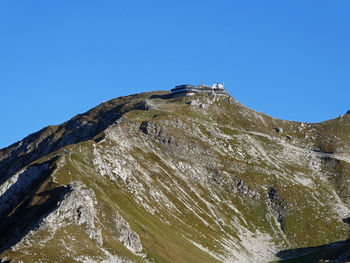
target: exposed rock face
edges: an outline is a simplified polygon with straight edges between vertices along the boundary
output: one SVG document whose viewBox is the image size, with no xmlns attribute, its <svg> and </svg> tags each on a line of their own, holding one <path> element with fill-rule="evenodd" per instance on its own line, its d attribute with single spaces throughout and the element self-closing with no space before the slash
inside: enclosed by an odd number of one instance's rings
<svg viewBox="0 0 350 263">
<path fill-rule="evenodd" d="M 47 216 L 43 220 L 39 228 L 47 228 L 49 232 L 54 234 L 58 229 L 63 227 L 68 224 L 84 225 L 86 231 L 89 237 L 97 242 L 97 244 L 102 245 L 103 243 L 101 232 L 101 229 L 95 226 L 95 221 L 97 218 L 97 212 L 95 206 L 97 203 L 95 194 L 93 190 L 88 188 L 81 182 L 77 181 L 73 181 L 68 185 L 67 189 L 67 193 L 63 196 L 63 200 L 58 203 L 58 208 Z"/>
<path fill-rule="evenodd" d="M 127 221 L 117 213 L 115 216 L 115 221 L 119 234 L 116 238 L 119 241 L 128 249 L 135 254 L 139 254 L 141 253 L 143 248 L 139 237 L 138 234 L 131 229 Z"/>
<path fill-rule="evenodd" d="M 260 194 L 256 191 L 252 190 L 248 187 L 245 185 L 243 181 L 239 179 L 235 179 L 235 184 L 233 188 L 233 192 L 235 193 L 239 192 L 238 193 L 245 195 L 249 195 L 248 196 L 257 200 L 261 199 L 260 198 Z"/>
<path fill-rule="evenodd" d="M 281 230 L 283 231 L 284 227 L 284 217 L 283 212 L 284 206 L 283 201 L 278 195 L 276 191 L 273 187 L 271 187 L 268 192 L 268 202 L 267 200 L 268 205 L 272 211 L 277 220 L 280 225 Z"/>
<path fill-rule="evenodd" d="M 0 259 L 29 262 L 263 262 L 292 257 L 298 262 L 304 251 L 290 249 L 307 248 L 307 253 L 316 259 L 335 260 L 339 254 L 340 261 L 349 256 L 344 252 L 350 245 L 345 240 L 349 239 L 350 195 L 348 184 L 350 177 L 350 138 L 350 117 L 346 116 L 318 124 L 308 124 L 278 120 L 246 108 L 228 95 L 202 94 L 191 97 L 171 98 L 160 93 L 150 93 L 119 98 L 105 103 L 57 127 L 49 127 L 11 146 L 0 151 Z M 325 249 L 330 253 L 318 254 Z"/>
<path fill-rule="evenodd" d="M 43 164 L 30 166 L 17 173 L 8 180 L 3 183 L 0 187 L 0 214 L 4 213 L 7 209 L 19 202 L 21 196 L 24 193 L 29 191 L 33 182 L 39 179 L 44 176 L 43 171 L 46 171 L 49 167 L 48 162 Z"/>
<path fill-rule="evenodd" d="M 166 134 L 161 126 L 157 123 L 153 123 L 149 121 L 145 121 L 141 123 L 140 127 L 140 131 L 141 131 L 145 134 L 151 136 L 155 139 L 163 143 L 172 144 L 176 144 L 176 143 L 173 137 Z"/>
<path fill-rule="evenodd" d="M 39 219 L 38 227 L 30 231 L 12 250 L 17 250 L 21 248 L 21 245 L 30 244 L 32 236 L 34 236 L 37 231 L 46 231 L 48 234 L 43 241 L 44 243 L 53 238 L 57 230 L 65 227 L 70 224 L 74 224 L 79 226 L 83 225 L 86 232 L 91 239 L 95 240 L 98 245 L 102 245 L 103 243 L 101 232 L 101 229 L 95 226 L 95 221 L 97 218 L 97 212 L 95 206 L 97 203 L 95 194 L 93 190 L 87 188 L 82 182 L 76 181 L 72 181 L 66 188 L 61 198 L 62 200 L 57 203 L 57 207 L 46 215 Z"/>
</svg>

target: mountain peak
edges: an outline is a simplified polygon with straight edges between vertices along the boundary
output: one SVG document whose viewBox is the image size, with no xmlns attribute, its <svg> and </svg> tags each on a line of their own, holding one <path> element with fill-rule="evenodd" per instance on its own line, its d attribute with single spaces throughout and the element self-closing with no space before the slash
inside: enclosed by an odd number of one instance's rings
<svg viewBox="0 0 350 263">
<path fill-rule="evenodd" d="M 348 220 L 350 216 L 350 193 L 346 183 L 349 179 L 350 123 L 346 117 L 315 124 L 279 120 L 245 107 L 225 92 L 210 91 L 205 87 L 179 87 L 175 92 L 157 91 L 126 96 L 110 100 L 60 125 L 47 127 L 0 151 L 0 243 L 2 260 L 22 260 L 29 262 L 43 261 L 118 262 L 258 262 L 290 258 L 302 261 L 306 250 L 311 259 L 335 259 L 348 245 L 344 240 L 348 239 Z M 333 243 L 329 248 L 323 245 Z"/>
</svg>

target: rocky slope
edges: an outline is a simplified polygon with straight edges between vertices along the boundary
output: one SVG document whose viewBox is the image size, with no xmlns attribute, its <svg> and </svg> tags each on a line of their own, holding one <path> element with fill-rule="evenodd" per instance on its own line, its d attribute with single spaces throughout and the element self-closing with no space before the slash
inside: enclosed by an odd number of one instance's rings
<svg viewBox="0 0 350 263">
<path fill-rule="evenodd" d="M 170 98 L 165 92 L 153 92 L 121 97 L 107 102 L 58 126 L 50 126 L 0 151 L 0 257 L 3 262 L 262 262 L 282 260 L 289 262 L 321 262 L 326 259 L 344 263 L 349 258 L 350 190 L 350 114 L 317 124 L 300 123 L 275 119 L 247 108 L 228 95 L 202 94 L 191 97 Z"/>
</svg>

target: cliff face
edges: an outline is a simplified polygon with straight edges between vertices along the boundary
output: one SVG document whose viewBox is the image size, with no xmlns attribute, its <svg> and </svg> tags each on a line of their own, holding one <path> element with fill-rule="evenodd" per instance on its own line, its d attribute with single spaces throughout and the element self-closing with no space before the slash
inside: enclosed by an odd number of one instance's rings
<svg viewBox="0 0 350 263">
<path fill-rule="evenodd" d="M 162 91 L 118 98 L 104 103 L 84 114 L 79 115 L 59 126 L 48 127 L 0 151 L 0 251 L 2 260 L 33 262 L 173 262 L 261 262 L 289 258 L 308 260 L 347 257 L 348 242 L 344 241 L 323 247 L 323 245 L 349 239 L 350 197 L 349 183 L 350 179 L 350 115 L 316 124 L 309 124 L 279 120 L 246 108 L 228 95 L 202 94 L 191 97 L 168 98 Z"/>
</svg>

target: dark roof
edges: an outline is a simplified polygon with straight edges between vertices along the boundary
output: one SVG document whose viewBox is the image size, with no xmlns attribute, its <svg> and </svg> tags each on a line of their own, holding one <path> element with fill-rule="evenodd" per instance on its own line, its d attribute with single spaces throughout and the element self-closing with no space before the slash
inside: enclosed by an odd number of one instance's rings
<svg viewBox="0 0 350 263">
<path fill-rule="evenodd" d="M 175 89 L 186 88 L 196 88 L 196 86 L 189 84 L 185 84 L 181 85 L 175 86 Z"/>
</svg>

